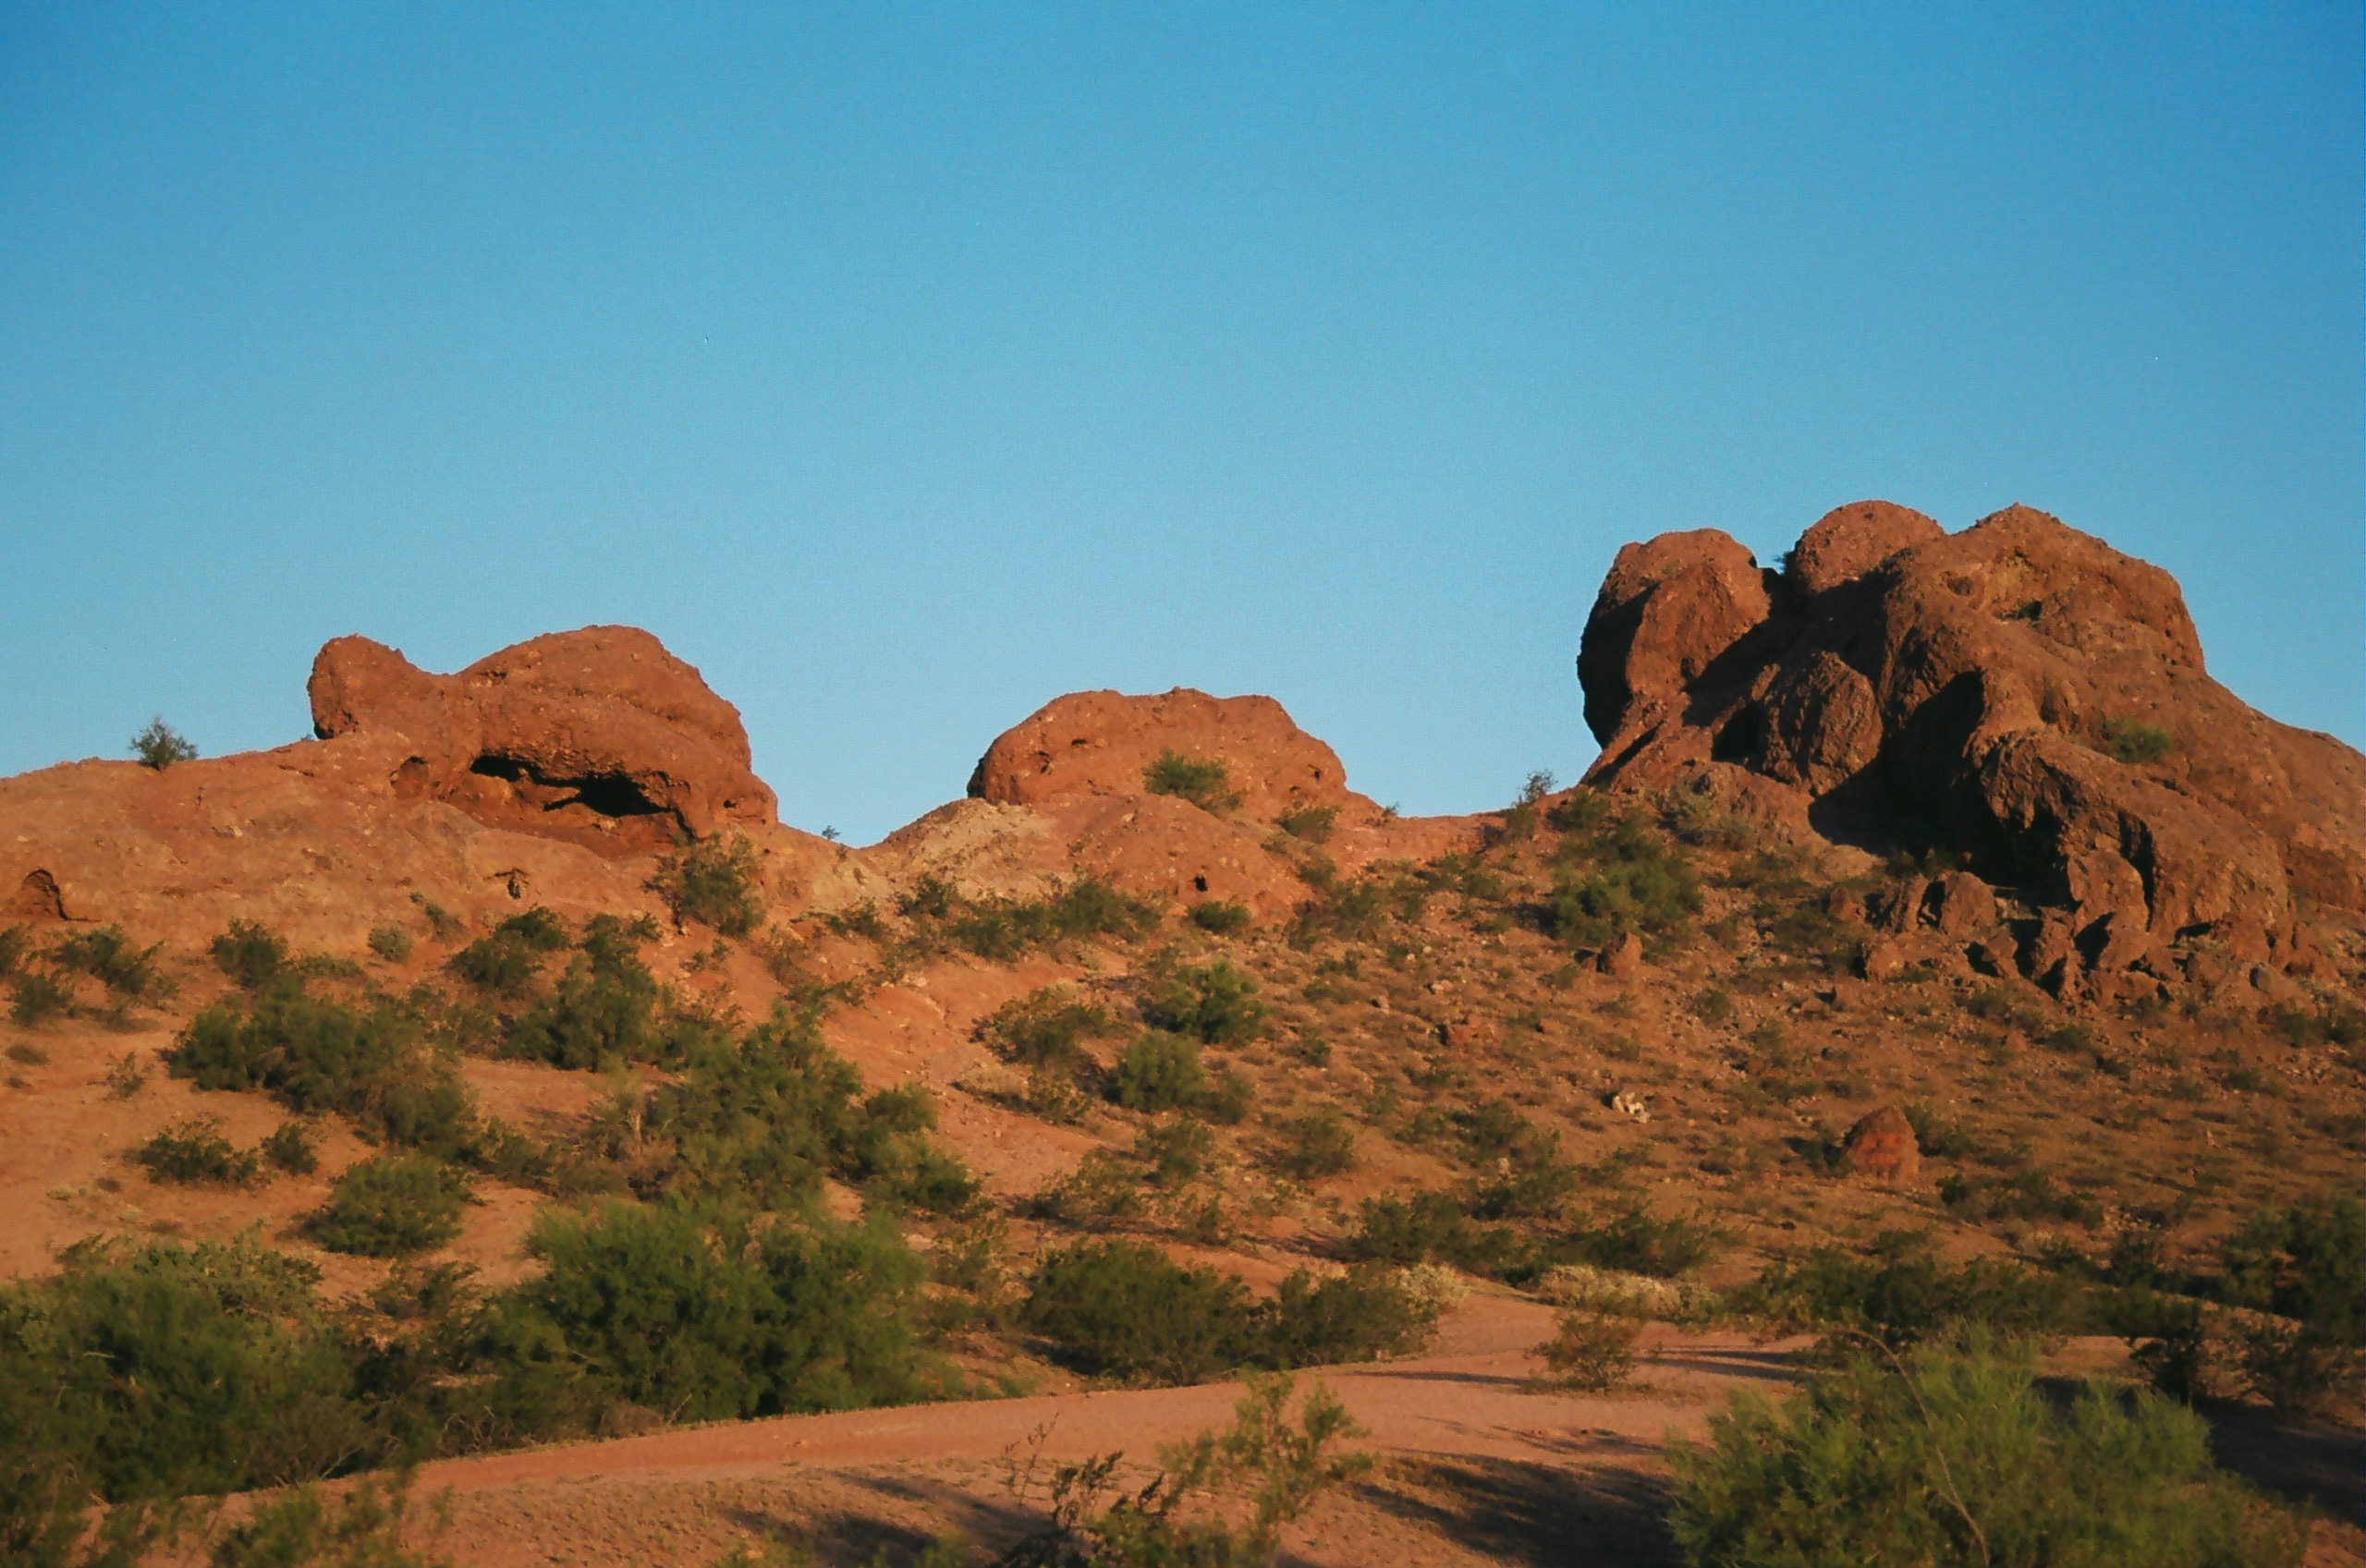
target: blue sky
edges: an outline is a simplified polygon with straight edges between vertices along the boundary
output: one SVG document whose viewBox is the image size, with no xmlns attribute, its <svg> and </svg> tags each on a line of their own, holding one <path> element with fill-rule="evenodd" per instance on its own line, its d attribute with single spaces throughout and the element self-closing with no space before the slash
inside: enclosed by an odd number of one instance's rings
<svg viewBox="0 0 2366 1568">
<path fill-rule="evenodd" d="M 1571 661 L 1592 591 L 1619 543 L 1671 528 L 1725 527 L 1770 559 L 1832 504 L 1881 495 L 1960 526 L 2018 499 L 2177 573 L 2218 678 L 2278 718 L 2366 741 L 2366 395 L 2359 6 L 10 6 L 0 18 L 0 772 L 108 754 L 159 711 L 211 753 L 280 744 L 306 731 L 303 677 L 321 640 L 359 630 L 445 671 L 528 635 L 603 621 L 648 626 L 740 707 L 787 820 L 867 841 L 957 794 L 991 737 L 1063 690 L 1269 691 L 1342 753 L 1357 787 L 1421 813 L 1500 805 L 1533 767 L 1574 777 L 1592 755 Z"/>
</svg>

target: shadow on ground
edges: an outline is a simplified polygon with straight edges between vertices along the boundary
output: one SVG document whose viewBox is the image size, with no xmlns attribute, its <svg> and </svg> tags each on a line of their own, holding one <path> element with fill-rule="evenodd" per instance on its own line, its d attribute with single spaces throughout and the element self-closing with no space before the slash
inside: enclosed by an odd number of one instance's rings
<svg viewBox="0 0 2366 1568">
<path fill-rule="evenodd" d="M 1425 1527 L 1471 1551 L 1537 1568 L 1576 1563 L 1675 1564 L 1679 1561 L 1665 1522 L 1672 1493 L 1666 1478 L 1612 1465 L 1574 1470 L 1542 1463 L 1469 1457 L 1415 1457 L 1390 1462 L 1354 1489 L 1358 1501 L 1385 1514 Z"/>
</svg>

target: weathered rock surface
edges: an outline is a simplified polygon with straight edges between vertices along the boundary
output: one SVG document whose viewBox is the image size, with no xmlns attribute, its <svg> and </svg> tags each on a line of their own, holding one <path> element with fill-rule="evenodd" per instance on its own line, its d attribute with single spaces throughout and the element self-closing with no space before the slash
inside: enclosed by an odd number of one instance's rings
<svg viewBox="0 0 2366 1568">
<path fill-rule="evenodd" d="M 1842 1170 L 1881 1181 L 1899 1184 L 1911 1183 L 1919 1176 L 1921 1157 L 1918 1139 L 1907 1116 L 1896 1106 L 1882 1106 L 1859 1120 L 1846 1136 L 1839 1160 Z"/>
<path fill-rule="evenodd" d="M 597 626 L 539 638 L 501 650 L 448 677 L 424 674 L 391 649 L 360 637 L 338 638 L 319 650 L 309 686 L 315 732 L 323 741 L 350 736 L 410 743 L 388 773 L 387 786 L 403 799 L 444 799 L 483 823 L 576 842 L 609 854 L 659 850 L 685 833 L 704 837 L 728 825 L 764 826 L 774 821 L 774 796 L 751 772 L 749 743 L 737 709 L 707 688 L 696 671 L 637 627 Z"/>
<path fill-rule="evenodd" d="M 1061 796 L 1145 796 L 1144 774 L 1164 752 L 1223 764 L 1238 816 L 1268 823 L 1291 808 L 1331 808 L 1342 822 L 1365 822 L 1380 815 L 1372 802 L 1347 790 L 1345 769 L 1331 748 L 1298 727 L 1277 701 L 1262 695 L 1218 699 L 1188 687 L 1138 698 L 1106 690 L 1062 696 L 996 738 L 979 763 L 969 786 L 970 796 L 1007 804 L 1035 804 Z"/>
<path fill-rule="evenodd" d="M 1903 507 L 1871 501 L 1839 508 L 1809 529 L 1780 574 L 1760 569 L 1738 543 L 1714 530 L 1669 534 L 1620 551 L 1586 626 L 1579 662 L 1589 720 L 1604 748 L 1587 781 L 1599 786 L 1691 787 L 1738 799 L 1772 784 L 1799 803 L 1815 830 L 1843 844 L 1962 852 L 1975 875 L 1947 880 L 1870 918 L 1885 930 L 1932 926 L 1952 940 L 1982 939 L 2014 918 L 1989 888 L 2011 891 L 2020 968 L 2058 987 L 2215 946 L 2284 963 L 2305 945 L 2297 928 L 2316 914 L 2352 918 L 2366 906 L 2366 759 L 2331 737 L 2275 723 L 2211 680 L 2177 585 L 2167 574 L 2028 507 L 2011 506 L 1953 536 Z"/>
</svg>

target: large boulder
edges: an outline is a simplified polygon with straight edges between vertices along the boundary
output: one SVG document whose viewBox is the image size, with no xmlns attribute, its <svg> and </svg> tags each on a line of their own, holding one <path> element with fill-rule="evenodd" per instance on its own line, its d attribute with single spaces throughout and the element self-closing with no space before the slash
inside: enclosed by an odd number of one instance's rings
<svg viewBox="0 0 2366 1568">
<path fill-rule="evenodd" d="M 1344 767 L 1330 747 L 1299 728 L 1278 702 L 1263 695 L 1218 699 L 1188 687 L 1154 696 L 1129 696 L 1106 689 L 1061 696 L 995 739 L 978 764 L 968 787 L 969 796 L 1004 804 L 1031 805 L 1067 796 L 1141 796 L 1150 793 L 1145 776 L 1163 755 L 1170 752 L 1189 761 L 1221 763 L 1225 771 L 1224 793 L 1236 798 L 1224 810 L 1267 823 L 1294 808 L 1333 808 L 1343 822 L 1376 816 L 1371 802 L 1347 790 Z"/>
<path fill-rule="evenodd" d="M 324 741 L 348 736 L 405 743 L 388 775 L 388 786 L 400 798 L 445 800 L 485 824 L 567 839 L 612 854 L 640 853 L 667 845 L 684 833 L 704 836 L 726 825 L 765 826 L 774 821 L 774 796 L 751 771 L 750 747 L 738 712 L 652 636 L 635 627 L 596 626 L 541 637 L 501 650 L 449 676 L 421 673 L 396 650 L 357 635 L 335 638 L 320 650 L 308 685 L 316 735 Z"/>
<path fill-rule="evenodd" d="M 1838 508 L 1808 530 L 1780 573 L 1758 573 L 1741 546 L 1715 532 L 1675 533 L 1621 550 L 1585 629 L 1579 660 L 1588 718 L 1604 748 L 1588 781 L 1602 786 L 1666 787 L 1726 770 L 1760 776 L 1795 794 L 1820 832 L 1872 848 L 1940 846 L 1967 855 L 1981 878 L 2052 918 L 2025 919 L 2022 960 L 2058 972 L 2066 951 L 2091 969 L 2159 963 L 2168 944 L 2207 944 L 2287 959 L 2303 907 L 2353 916 L 2366 906 L 2366 759 L 2336 739 L 2270 721 L 2207 676 L 2198 636 L 2173 577 L 2042 513 L 2017 504 L 1952 536 L 1907 508 L 1872 501 Z M 1947 927 L 1986 925 L 1979 901 L 1948 898 Z"/>
</svg>

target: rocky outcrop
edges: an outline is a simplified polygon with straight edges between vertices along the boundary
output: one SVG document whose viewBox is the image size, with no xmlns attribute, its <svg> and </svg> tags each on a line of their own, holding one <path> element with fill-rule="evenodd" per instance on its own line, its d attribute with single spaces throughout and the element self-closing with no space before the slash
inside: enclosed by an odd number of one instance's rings
<svg viewBox="0 0 2366 1568">
<path fill-rule="evenodd" d="M 1739 799 L 1772 784 L 1794 796 L 1818 832 L 1845 844 L 1961 853 L 1974 874 L 1915 893 L 1889 929 L 1934 928 L 1950 940 L 2013 954 L 2019 968 L 2057 987 L 2133 968 L 2165 970 L 2201 946 L 2288 962 L 2299 923 L 2314 913 L 2353 916 L 2366 906 L 2366 760 L 2336 740 L 2270 721 L 2207 676 L 2198 636 L 2173 577 L 2040 512 L 2014 505 L 1954 536 L 1909 509 L 1869 501 L 1836 509 L 1808 529 L 1779 572 L 1761 569 L 1738 542 L 1713 530 L 1669 534 L 1620 551 L 1585 628 L 1579 663 L 1588 718 L 1604 748 L 1587 781 L 1604 787 L 1689 785 Z M 2012 889 L 2012 907 L 1999 907 L 1986 884 Z"/>
<path fill-rule="evenodd" d="M 1064 796 L 1144 796 L 1146 772 L 1168 751 L 1189 761 L 1221 763 L 1225 771 L 1223 791 L 1233 798 L 1222 810 L 1267 823 L 1294 808 L 1331 808 L 1342 821 L 1366 821 L 1379 814 L 1371 802 L 1347 790 L 1344 768 L 1331 748 L 1298 727 L 1277 701 L 1262 695 L 1219 699 L 1187 687 L 1137 698 L 1104 689 L 1059 697 L 995 739 L 978 764 L 968 788 L 970 796 L 1005 804 L 1035 804 Z"/>
<path fill-rule="evenodd" d="M 501 650 L 448 677 L 425 674 L 390 648 L 355 635 L 332 640 L 317 655 L 309 685 L 316 736 L 325 741 L 353 736 L 397 746 L 386 784 L 399 798 L 445 800 L 485 824 L 567 840 L 604 852 L 626 854 L 662 848 L 684 833 L 705 836 L 727 825 L 763 826 L 774 820 L 774 797 L 751 771 L 749 743 L 738 711 L 649 633 L 631 627 L 598 626 L 541 637 Z"/>
<path fill-rule="evenodd" d="M 1896 1106 L 1884 1106 L 1859 1119 L 1846 1136 L 1837 1161 L 1844 1172 L 1891 1184 L 1909 1185 L 1919 1177 L 1921 1158 L 1918 1139 L 1909 1118 Z"/>
</svg>

